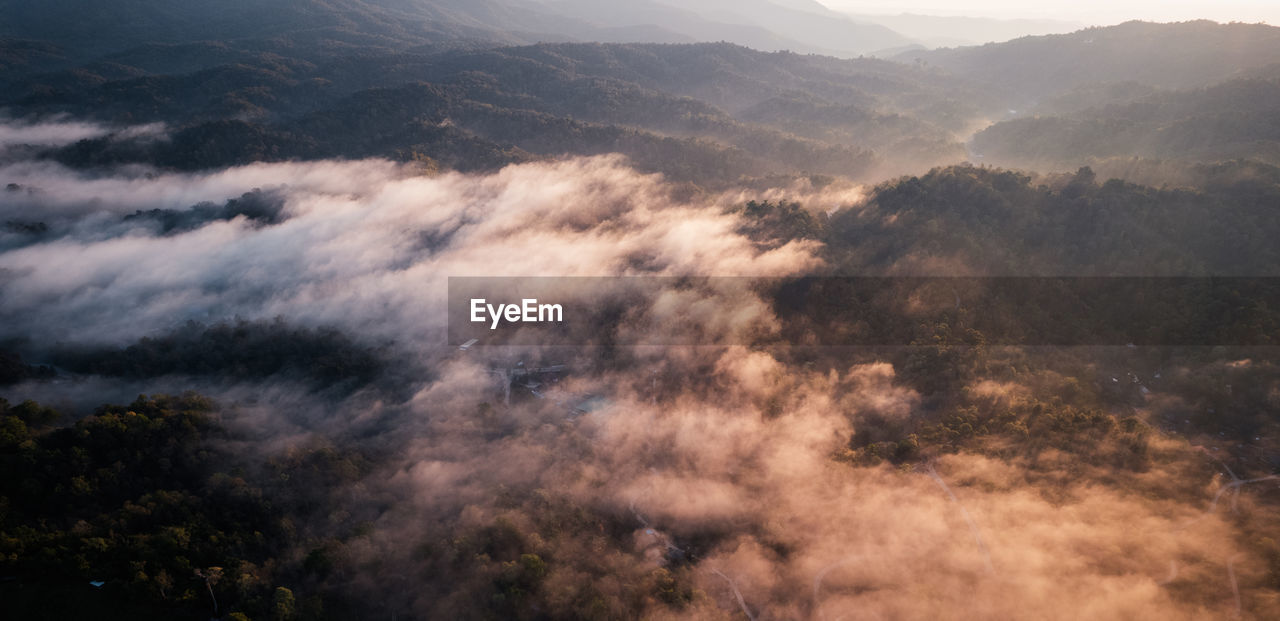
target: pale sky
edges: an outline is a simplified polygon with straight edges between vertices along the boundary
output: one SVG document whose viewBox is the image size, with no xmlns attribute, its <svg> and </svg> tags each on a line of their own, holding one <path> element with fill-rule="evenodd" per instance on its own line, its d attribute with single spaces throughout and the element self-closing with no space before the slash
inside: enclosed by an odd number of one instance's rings
<svg viewBox="0 0 1280 621">
<path fill-rule="evenodd" d="M 1132 19 L 1152 21 L 1182 21 L 1201 18 L 1225 21 L 1265 22 L 1280 26 L 1280 0 L 1225 0 L 1221 1 L 1155 0 L 865 0 L 817 0 L 833 9 L 844 11 L 882 14 L 913 13 L 936 15 L 963 15 L 1002 18 L 1044 18 L 1076 21 L 1094 25 L 1108 25 Z"/>
</svg>

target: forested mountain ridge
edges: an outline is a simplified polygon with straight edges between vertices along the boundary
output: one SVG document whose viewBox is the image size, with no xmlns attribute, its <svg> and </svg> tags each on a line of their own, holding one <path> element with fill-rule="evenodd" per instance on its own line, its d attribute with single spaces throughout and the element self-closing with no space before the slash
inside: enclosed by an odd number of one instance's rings
<svg viewBox="0 0 1280 621">
<path fill-rule="evenodd" d="M 1261 24 L 1220 24 L 1210 21 L 1161 24 L 1133 21 L 1115 26 L 1089 28 L 1068 34 L 1026 37 L 999 44 L 902 53 L 897 59 L 907 62 L 921 62 L 998 89 L 1010 98 L 1007 107 L 1017 109 L 1030 108 L 1043 100 L 1089 83 L 1135 81 L 1161 88 L 1189 88 L 1206 86 L 1230 78 L 1234 73 L 1273 64 L 1280 55 L 1280 28 Z"/>
<path fill-rule="evenodd" d="M 27 78 L 13 88 L 13 108 L 46 114 L 86 114 L 117 123 L 166 122 L 182 130 L 170 144 L 152 146 L 181 154 L 206 150 L 183 140 L 240 126 L 239 135 L 263 144 L 213 160 L 181 162 L 179 158 L 135 153 L 131 160 L 192 167 L 241 162 L 258 154 L 272 159 L 329 157 L 356 142 L 370 146 L 345 153 L 396 156 L 415 151 L 463 169 L 519 160 L 487 155 L 468 163 L 427 137 L 405 123 L 450 121 L 446 142 L 484 140 L 492 154 L 516 149 L 537 154 L 653 153 L 639 158 L 642 167 L 669 173 L 690 168 L 675 162 L 706 158 L 697 151 L 753 164 L 699 164 L 692 167 L 720 180 L 776 172 L 834 173 L 859 177 L 872 172 L 872 157 L 898 171 L 906 165 L 952 161 L 963 154 L 949 131 L 973 114 L 970 93 L 962 83 L 879 60 L 842 60 L 782 53 L 762 53 L 727 44 L 659 45 L 547 44 L 522 48 L 364 56 L 317 64 L 270 54 L 184 75 L 151 75 L 114 64 Z M 342 114 L 360 114 L 355 97 L 388 114 L 376 122 L 387 139 L 350 135 L 369 124 L 343 122 Z M 96 148 L 88 144 L 76 147 L 80 162 L 107 163 L 115 156 L 85 157 Z M 403 84 L 422 81 L 438 85 L 419 99 Z M 617 141 L 650 143 L 655 147 L 614 147 Z"/>
<path fill-rule="evenodd" d="M 847 57 L 908 45 L 911 40 L 881 25 L 856 20 L 831 10 L 816 2 L 780 2 L 776 0 L 693 0 L 682 2 L 658 0 L 634 0 L 627 2 L 588 0 L 556 0 L 546 5 L 568 15 L 573 15 L 602 26 L 621 28 L 650 25 L 685 36 L 690 41 L 728 41 L 763 50 L 784 50 Z"/>
<path fill-rule="evenodd" d="M 63 47 L 69 57 L 81 59 L 149 44 L 186 44 L 211 40 L 233 40 L 252 47 L 269 46 L 279 51 L 304 50 L 313 55 L 332 55 L 371 50 L 401 50 L 413 45 L 482 42 L 492 45 L 546 41 L 669 42 L 729 41 L 769 51 L 785 49 L 849 56 L 907 44 L 909 40 L 882 26 L 856 22 L 845 16 L 810 6 L 798 8 L 766 0 L 728 3 L 709 1 L 676 5 L 657 1 L 576 3 L 527 0 L 215 0 L 188 2 L 177 0 L 121 0 L 107 5 L 87 0 L 52 0 L 35 5 L 17 0 L 3 0 L 0 11 L 7 18 L 0 26 L 0 37 L 51 41 Z"/>
<path fill-rule="evenodd" d="M 547 15 L 500 0 L 459 1 L 453 0 L 215 0 L 194 3 L 175 0 L 123 0 L 106 4 L 84 0 L 53 0 L 36 4 L 14 0 L 3 0 L 0 10 L 7 18 L 0 26 L 0 36 L 45 40 L 64 46 L 74 57 L 92 56 L 153 43 L 180 44 L 217 40 L 302 50 L 310 54 L 339 54 L 371 49 L 397 49 L 433 41 L 477 39 L 495 43 L 534 42 L 538 26 L 550 26 L 558 21 Z"/>
<path fill-rule="evenodd" d="M 1134 22 L 1114 27 L 901 57 L 905 62 L 760 52 L 729 44 L 662 45 L 553 43 L 495 48 L 482 42 L 414 35 L 388 42 L 319 47 L 278 39 L 157 43 L 107 53 L 87 62 L 73 61 L 56 45 L 9 41 L 4 48 L 8 64 L 22 69 L 0 75 L 7 94 L 0 99 L 11 115 L 32 118 L 65 113 L 121 125 L 165 121 L 177 139 L 168 148 L 80 145 L 62 161 L 84 164 L 132 161 L 191 168 L 267 159 L 312 159 L 342 153 L 399 158 L 426 156 L 446 167 L 476 169 L 535 158 L 620 151 L 634 157 L 643 170 L 726 180 L 770 174 L 836 173 L 867 181 L 971 158 L 1000 164 L 1045 163 L 1066 171 L 1082 165 L 1078 155 L 1229 159 L 1274 157 L 1262 92 L 1268 70 L 1280 56 L 1277 29 L 1260 25 L 1193 23 L 1163 25 Z M 389 114 L 371 136 L 347 136 L 341 114 L 352 112 L 357 96 Z M 1203 88 L 1237 75 L 1263 78 L 1250 93 L 1239 82 L 1184 96 L 1171 88 L 1184 83 Z M 440 85 L 449 97 L 410 98 L 416 83 Z M 1015 118 L 980 133 L 968 155 L 961 145 L 990 119 Z M 1034 106 L 1063 119 L 1027 120 L 1022 106 Z M 352 32 L 383 32 L 374 26 L 348 20 Z M 39 73 L 47 63 L 71 63 L 71 68 Z M 1211 143 L 1195 144 L 1197 131 L 1214 133 Z M 1139 110 L 1153 104 L 1161 109 L 1154 118 Z M 1036 133 L 1027 140 L 1016 138 L 1020 127 Z M 1178 54 L 1195 54 L 1194 63 L 1178 61 Z M 1110 105 L 1111 113 L 1081 112 Z"/>
<path fill-rule="evenodd" d="M 1280 162 L 1280 87 L 1280 79 L 1238 78 L 1209 87 L 1184 91 L 1160 91 L 1134 97 L 1127 102 L 1088 108 L 1074 113 L 1028 117 L 998 123 L 977 133 L 971 148 L 988 162 L 999 165 L 1067 167 L 1113 158 L 1143 158 L 1181 160 L 1187 162 L 1248 158 L 1275 164 Z"/>
<path fill-rule="evenodd" d="M 1103 180 L 1086 166 L 1073 174 L 1034 177 L 991 167 L 953 166 L 884 183 L 876 187 L 865 207 L 836 213 L 827 224 L 827 241 L 837 273 L 911 275 L 943 270 L 979 275 L 1133 277 L 1189 275 L 1271 276 L 1280 273 L 1280 252 L 1271 240 L 1280 235 L 1280 168 L 1230 163 L 1197 168 L 1197 188 L 1152 188 L 1115 179 Z"/>
</svg>

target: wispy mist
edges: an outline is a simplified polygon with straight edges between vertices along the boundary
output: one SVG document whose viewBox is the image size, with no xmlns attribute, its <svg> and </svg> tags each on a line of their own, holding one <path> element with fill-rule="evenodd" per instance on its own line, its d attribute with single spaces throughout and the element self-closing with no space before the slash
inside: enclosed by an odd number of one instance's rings
<svg viewBox="0 0 1280 621">
<path fill-rule="evenodd" d="M 542 587 L 552 615 L 595 605 L 602 618 L 642 610 L 656 618 L 753 619 L 1079 618 L 1190 619 L 1234 613 L 1233 580 L 1251 599 L 1268 570 L 1232 527 L 1226 507 L 1204 512 L 1226 481 L 1183 440 L 1155 436 L 1148 469 L 1105 468 L 1054 448 L 1025 453 L 994 445 L 985 451 L 932 455 L 901 465 L 859 466 L 846 457 L 850 438 L 863 425 L 903 425 L 929 406 L 889 362 L 853 359 L 818 366 L 747 348 L 642 348 L 600 356 L 515 349 L 460 352 L 444 345 L 445 282 L 448 276 L 795 275 L 821 267 L 818 241 L 760 244 L 741 232 L 740 194 L 707 194 L 635 172 L 620 158 L 602 157 L 512 166 L 488 175 L 434 174 L 380 160 L 258 164 L 195 175 L 136 169 L 87 173 L 36 160 L 0 167 L 2 219 L 29 224 L 0 234 L 0 339 L 21 341 L 32 356 L 66 345 L 123 347 L 187 324 L 282 318 L 292 325 L 335 328 L 405 364 L 398 391 L 335 395 L 288 382 L 177 378 L 132 380 L 116 390 L 157 390 L 188 380 L 231 406 L 233 422 L 251 438 L 242 452 L 270 455 L 323 436 L 340 438 L 384 457 L 368 474 L 334 492 L 334 508 L 321 508 L 298 528 L 319 538 L 370 523 L 371 533 L 333 546 L 346 574 L 342 588 L 366 596 L 379 613 L 459 619 L 474 605 L 472 584 L 498 579 L 477 568 L 507 550 L 473 551 L 466 537 L 484 529 L 505 528 L 518 552 L 536 553 L 550 565 Z M 719 331 L 770 324 L 769 305 L 738 290 L 676 294 L 639 313 Z M 504 399 L 498 378 L 519 360 L 571 363 L 574 371 L 541 398 Z M 257 220 L 230 209 L 166 232 L 136 213 L 224 206 L 256 191 L 279 201 L 278 215 Z M 864 199 L 862 187 L 798 185 L 768 196 L 799 200 L 819 211 L 856 207 Z M 1012 408 L 1036 387 L 987 381 L 968 389 Z M 63 124 L 57 131 L 9 128 L 1 136 L 48 135 L 40 140 L 74 140 L 99 130 Z M 17 386 L 14 391 L 74 394 L 99 390 L 83 378 L 76 383 Z M 741 321 L 726 328 L 704 309 L 708 299 L 739 308 Z M 1235 510 L 1249 512 L 1252 490 L 1243 490 Z M 599 408 L 574 409 L 585 395 L 600 398 Z M 1250 600 L 1247 611 L 1270 605 Z"/>
</svg>

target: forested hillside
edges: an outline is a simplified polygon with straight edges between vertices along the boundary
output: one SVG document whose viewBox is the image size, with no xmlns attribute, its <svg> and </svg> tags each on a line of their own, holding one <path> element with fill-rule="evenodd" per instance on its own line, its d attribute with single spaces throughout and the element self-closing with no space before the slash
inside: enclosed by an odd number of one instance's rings
<svg viewBox="0 0 1280 621">
<path fill-rule="evenodd" d="M 1280 272 L 1280 251 L 1272 241 L 1280 232 L 1280 169 L 1234 163 L 1200 169 L 1201 188 L 1158 189 L 1127 183 L 1118 179 L 1102 180 L 1087 166 L 1073 174 L 1038 178 L 999 169 L 966 166 L 936 169 L 923 176 L 906 178 L 879 185 L 864 209 L 843 211 L 831 218 L 829 243 L 845 273 L 927 273 L 947 267 L 963 273 L 1014 275 L 1141 276 L 1271 275 Z"/>
<path fill-rule="evenodd" d="M 1238 79 L 1192 91 L 1165 91 L 1139 96 L 1127 102 L 1090 108 L 1062 116 L 1040 116 L 1006 121 L 987 128 L 974 137 L 972 149 L 994 164 L 1062 167 L 1110 158 L 1175 159 L 1185 161 L 1218 161 L 1245 158 L 1273 164 L 1280 162 L 1280 87 L 1278 80 Z"/>
<path fill-rule="evenodd" d="M 10 103 L 32 114 L 77 114 L 117 123 L 167 122 L 176 130 L 167 142 L 142 145 L 110 138 L 70 146 L 53 157 L 78 166 L 142 161 L 189 170 L 265 160 L 379 156 L 406 159 L 425 157 L 460 170 L 486 169 L 538 156 L 585 155 L 619 152 L 630 156 L 641 168 L 688 180 L 719 182 L 770 174 L 838 174 L 858 178 L 950 161 L 964 156 L 953 131 L 976 113 L 964 84 L 875 59 L 846 61 L 789 54 L 767 54 L 725 44 L 683 46 L 564 44 L 487 51 L 376 55 L 320 64 L 270 55 L 183 75 L 151 76 L 147 70 L 112 64 L 24 79 L 12 89 Z"/>
<path fill-rule="evenodd" d="M 1069 34 L 1026 37 L 999 44 L 904 53 L 899 60 L 925 63 L 998 89 L 1009 98 L 1008 108 L 1030 108 L 1045 99 L 1085 84 L 1134 81 L 1162 88 L 1191 88 L 1205 86 L 1230 78 L 1233 73 L 1272 64 L 1280 50 L 1280 29 L 1262 24 L 1220 24 L 1208 21 L 1161 24 L 1134 21 L 1110 27 L 1093 27 Z"/>
</svg>

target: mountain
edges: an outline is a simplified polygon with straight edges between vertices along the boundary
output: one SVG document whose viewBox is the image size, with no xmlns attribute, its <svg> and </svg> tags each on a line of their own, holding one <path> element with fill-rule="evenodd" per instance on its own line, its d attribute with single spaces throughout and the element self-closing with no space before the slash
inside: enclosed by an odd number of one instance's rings
<svg viewBox="0 0 1280 621">
<path fill-rule="evenodd" d="M 1244 157 L 1277 162 L 1272 126 L 1280 29 L 1256 25 L 1138 23 L 959 49 L 913 52 L 894 61 L 755 51 L 733 44 L 607 44 L 551 43 L 502 47 L 498 39 L 528 37 L 537 29 L 557 29 L 565 39 L 607 31 L 619 36 L 663 36 L 676 41 L 710 35 L 696 28 L 737 28 L 735 37 L 758 36 L 783 46 L 787 20 L 819 20 L 856 33 L 858 25 L 812 3 L 698 1 L 677 6 L 656 0 L 620 5 L 567 0 L 491 0 L 475 3 L 446 0 L 264 1 L 241 13 L 216 11 L 238 3 L 222 0 L 198 6 L 162 0 L 124 0 L 116 13 L 103 12 L 101 38 L 70 42 L 79 25 L 59 32 L 52 16 L 75 9 L 78 0 L 56 0 L 47 13 L 21 6 L 14 16 L 51 41 L 7 40 L 0 47 L 0 104 L 18 116 L 73 115 L 115 124 L 163 122 L 173 129 L 173 141 L 140 147 L 99 140 L 71 146 L 55 156 L 82 167 L 128 161 L 191 169 L 270 159 L 377 156 L 399 159 L 429 158 L 441 166 L 469 170 L 546 157 L 617 152 L 629 155 L 640 169 L 723 184 L 744 176 L 836 174 L 865 180 L 965 160 L 964 140 L 991 119 L 1006 118 L 973 138 L 973 154 L 988 162 L 1059 169 L 1104 158 L 1137 157 L 1214 161 Z M 148 44 L 122 25 L 135 10 L 173 27 Z M 274 38 L 259 24 L 236 30 L 236 20 L 286 20 Z M 773 31 L 750 24 L 771 17 Z M 204 32 L 242 38 L 200 38 Z M 575 19 L 544 18 L 570 12 Z M 114 49 L 94 56 L 87 49 Z"/>
<path fill-rule="evenodd" d="M 782 4 L 774 0 L 692 0 L 678 3 L 667 0 L 667 4 L 674 5 L 708 19 L 730 24 L 754 26 L 767 29 L 799 44 L 789 49 L 796 52 L 823 51 L 844 57 L 859 55 L 912 43 L 909 39 L 881 25 L 857 22 L 842 14 L 828 10 L 817 2 L 792 1 Z M 778 48 L 763 47 L 768 50 Z"/>
<path fill-rule="evenodd" d="M 358 0 L 335 3 L 322 0 L 212 0 L 204 2 L 179 2 L 172 0 L 122 0 L 118 2 L 102 3 L 85 0 L 54 0 L 38 3 L 4 0 L 0 6 L 7 18 L 0 25 L 0 35 L 51 41 L 91 52 L 109 51 L 149 42 L 173 43 L 200 40 L 235 40 L 290 36 L 303 32 L 337 37 L 343 34 L 385 41 L 418 38 L 427 24 L 410 20 L 409 15 Z"/>
<path fill-rule="evenodd" d="M 1246 158 L 1280 165 L 1280 79 L 1247 79 L 1241 78 L 1205 88 L 1182 91 L 1159 91 L 1144 95 L 1119 85 L 1116 90 L 1133 94 L 1132 101 L 1096 107 L 1069 114 L 1039 116 L 1010 120 L 996 124 L 975 135 L 972 148 L 989 163 L 1020 166 L 1041 166 L 1066 169 L 1107 158 L 1144 158 L 1210 162 Z"/>
<path fill-rule="evenodd" d="M 52 0 L 35 4 L 18 0 L 0 0 L 0 39 L 36 40 L 56 46 L 67 61 L 84 62 L 146 46 L 221 42 L 238 51 L 264 52 L 312 59 L 405 49 L 417 45 L 473 41 L 491 45 L 527 43 L 539 40 L 564 40 L 563 36 L 538 32 L 542 26 L 562 27 L 566 19 L 496 0 L 455 1 L 451 0 L 211 0 L 190 3 L 182 0 L 122 0 L 106 3 L 89 0 Z M 66 67 L 66 63 L 46 63 L 27 67 L 34 71 Z M 140 55 L 155 60 L 164 59 L 150 46 Z"/>
<path fill-rule="evenodd" d="M 581 0 L 237 0 L 121 0 L 105 4 L 91 0 L 51 0 L 37 4 L 20 0 L 0 0 L 0 38 L 45 41 L 62 47 L 70 58 L 82 60 L 147 44 L 177 44 L 216 40 L 239 42 L 252 47 L 307 51 L 313 55 L 335 55 L 364 49 L 393 50 L 430 43 L 456 44 L 479 41 L 492 45 L 574 40 L 617 42 L 669 42 L 728 41 L 763 50 L 785 49 L 849 56 L 910 42 L 882 26 L 858 23 L 816 5 L 785 5 L 767 0 L 729 3 L 712 0 L 677 4 L 651 0 L 600 2 Z"/>
<path fill-rule="evenodd" d="M 877 186 L 863 209 L 841 211 L 829 221 L 828 241 L 832 264 L 845 273 L 927 273 L 932 264 L 964 265 L 982 274 L 1066 274 L 1096 276 L 1136 276 L 1204 274 L 1256 274 L 1280 266 L 1280 250 L 1273 240 L 1280 232 L 1274 206 L 1280 198 L 1280 170 L 1273 166 L 1232 163 L 1192 167 L 1195 187 L 1156 189 L 1098 176 L 1087 166 L 1072 174 L 1034 176 L 990 167 L 956 166 L 939 168 L 920 176 L 889 181 Z"/>
<path fill-rule="evenodd" d="M 751 175 L 824 173 L 862 178 L 962 159 L 964 150 L 948 128 L 977 114 L 975 108 L 938 102 L 973 100 L 976 95 L 957 82 L 923 70 L 881 60 L 847 60 L 783 53 L 764 53 L 728 44 L 672 45 L 544 44 L 524 47 L 426 54 L 408 53 L 358 57 L 320 65 L 268 56 L 177 75 L 157 76 L 115 65 L 60 73 L 18 83 L 0 103 L 29 115 L 72 114 L 117 123 L 164 122 L 177 130 L 171 141 L 136 148 L 106 140 L 88 141 L 65 149 L 58 158 L 80 166 L 136 160 L 191 170 L 265 159 L 377 156 L 400 158 L 428 157 L 452 169 L 490 168 L 535 157 L 618 152 L 631 156 L 638 167 L 680 178 L 720 183 Z"/>
<path fill-rule="evenodd" d="M 1215 83 L 1241 71 L 1273 63 L 1280 57 L 1280 28 L 1257 24 L 1220 24 L 1208 21 L 1161 24 L 1134 21 L 1110 27 L 1091 28 L 1068 34 L 1026 37 L 1004 43 L 929 51 L 911 51 L 896 57 L 905 62 L 921 62 L 993 88 L 1009 97 L 1007 108 L 1020 110 L 1085 84 L 1132 81 L 1163 88 L 1195 88 Z"/>
<path fill-rule="evenodd" d="M 792 39 L 765 27 L 750 23 L 717 21 L 685 7 L 670 5 L 652 0 L 640 0 L 624 3 L 601 2 L 597 0 L 555 0 L 546 4 L 547 8 L 563 15 L 572 15 L 586 23 L 578 29 L 565 28 L 561 31 L 579 38 L 613 42 L 660 42 L 729 41 L 757 49 L 766 50 L 793 49 L 829 53 L 833 52 Z"/>
<path fill-rule="evenodd" d="M 982 44 L 990 42 L 1003 42 L 1022 37 L 1074 32 L 1087 26 L 1083 23 L 1048 19 L 1001 19 L 960 16 L 941 16 L 906 13 L 888 15 L 849 13 L 850 18 L 860 22 L 878 24 L 929 47 L 951 47 Z"/>
</svg>

